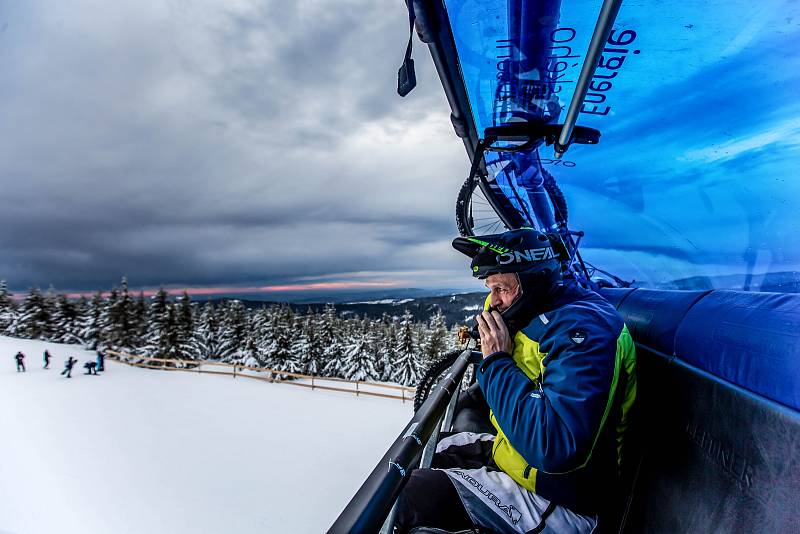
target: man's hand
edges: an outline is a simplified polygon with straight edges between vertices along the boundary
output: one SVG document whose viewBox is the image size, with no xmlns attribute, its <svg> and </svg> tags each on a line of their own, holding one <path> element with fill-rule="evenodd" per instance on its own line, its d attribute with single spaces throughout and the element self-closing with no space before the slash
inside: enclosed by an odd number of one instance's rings
<svg viewBox="0 0 800 534">
<path fill-rule="evenodd" d="M 485 310 L 482 314 L 475 316 L 478 324 L 478 329 L 481 339 L 481 347 L 484 358 L 496 352 L 502 351 L 510 353 L 512 349 L 512 344 L 509 332 L 499 311 L 494 310 L 490 312 Z"/>
</svg>

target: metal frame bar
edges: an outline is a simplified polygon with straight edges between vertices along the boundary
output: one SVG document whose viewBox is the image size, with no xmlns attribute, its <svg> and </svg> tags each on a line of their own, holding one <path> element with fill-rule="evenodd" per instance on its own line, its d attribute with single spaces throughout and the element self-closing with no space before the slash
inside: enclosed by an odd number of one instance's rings
<svg viewBox="0 0 800 534">
<path fill-rule="evenodd" d="M 581 71 L 560 135 L 554 147 L 556 159 L 560 159 L 569 147 L 569 143 L 582 105 L 606 43 L 616 19 L 622 0 L 604 0 Z"/>
<path fill-rule="evenodd" d="M 379 462 L 329 530 L 329 534 L 351 534 L 379 532 L 391 510 L 397 497 L 408 480 L 411 472 L 418 464 L 424 448 L 434 430 L 438 428 L 452 398 L 460 389 L 461 381 L 468 366 L 481 361 L 481 353 L 467 349 L 461 353 L 451 368 Z"/>
<path fill-rule="evenodd" d="M 453 395 L 441 420 L 441 424 L 437 426 L 426 444 L 420 462 L 420 468 L 429 468 L 432 464 L 433 459 L 439 439 L 439 435 L 441 431 L 447 432 L 451 430 L 456 406 L 461 388 L 460 386 Z M 381 529 L 380 534 L 391 534 L 394 530 L 394 525 L 397 512 L 397 501 L 396 499 L 391 511 Z"/>
</svg>

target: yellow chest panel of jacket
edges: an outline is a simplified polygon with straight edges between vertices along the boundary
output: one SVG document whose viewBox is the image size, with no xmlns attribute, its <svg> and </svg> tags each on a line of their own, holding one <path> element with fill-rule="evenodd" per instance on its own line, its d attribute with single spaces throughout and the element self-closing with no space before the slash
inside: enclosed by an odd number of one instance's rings
<svg viewBox="0 0 800 534">
<path fill-rule="evenodd" d="M 494 442 L 492 454 L 495 463 L 514 480 L 523 487 L 532 491 L 536 491 L 536 469 L 531 467 L 523 457 L 513 447 L 495 419 L 494 415 L 490 410 L 490 418 L 493 425 L 497 430 L 497 435 Z M 531 339 L 519 331 L 514 338 L 514 347 L 511 355 L 515 363 L 533 383 L 539 383 L 544 369 L 543 360 L 547 354 L 540 351 L 539 343 Z"/>
<path fill-rule="evenodd" d="M 540 352 L 540 347 L 538 341 L 531 340 L 530 338 L 520 331 L 514 336 L 513 343 L 514 347 L 512 353 L 512 357 L 516 364 L 526 375 L 531 381 L 538 382 L 544 370 L 542 361 L 548 353 Z M 491 297 L 490 295 L 486 297 L 484 304 L 484 311 L 490 307 Z"/>
</svg>

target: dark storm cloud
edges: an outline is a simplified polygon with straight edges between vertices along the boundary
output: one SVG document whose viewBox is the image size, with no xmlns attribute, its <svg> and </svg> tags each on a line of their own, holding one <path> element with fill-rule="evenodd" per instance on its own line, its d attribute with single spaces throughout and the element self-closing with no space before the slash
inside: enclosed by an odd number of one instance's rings
<svg viewBox="0 0 800 534">
<path fill-rule="evenodd" d="M 449 248 L 454 196 L 468 164 L 447 120 L 448 109 L 428 59 L 417 61 L 421 85 L 407 100 L 395 96 L 395 78 L 407 37 L 402 3 L 346 2 L 240 2 L 222 5 L 177 1 L 114 5 L 86 1 L 70 6 L 18 4 L 2 14 L 7 30 L 0 35 L 7 83 L 0 87 L 1 132 L 0 171 L 4 209 L 0 211 L 0 276 L 18 289 L 33 284 L 69 289 L 105 288 L 126 274 L 135 286 L 269 283 L 344 273 L 461 268 L 460 260 Z"/>
<path fill-rule="evenodd" d="M 396 75 L 408 38 L 403 2 L 358 0 L 322 2 L 155 0 L 110 3 L 99 0 L 36 3 L 0 1 L 0 140 L 0 276 L 16 288 L 54 283 L 60 289 L 107 288 L 125 274 L 133 285 L 252 285 L 317 280 L 401 278 L 419 287 L 425 279 L 451 286 L 464 279 L 464 259 L 452 250 L 454 200 L 468 169 L 462 142 L 453 135 L 448 106 L 424 45 L 414 43 L 419 87 L 404 100 L 395 95 Z M 800 59 L 785 49 L 796 26 L 783 7 L 771 6 L 775 18 L 742 24 L 735 6 L 720 11 L 701 37 L 674 18 L 638 21 L 643 54 L 629 59 L 612 96 L 614 112 L 601 126 L 603 136 L 599 147 L 573 147 L 566 157 L 579 163 L 574 169 L 552 168 L 570 202 L 570 225 L 586 231 L 586 257 L 611 270 L 656 282 L 712 269 L 740 269 L 757 250 L 779 269 L 800 263 L 797 197 L 796 164 L 800 150 L 797 93 L 800 83 Z M 706 16 L 688 4 L 673 16 Z"/>
</svg>

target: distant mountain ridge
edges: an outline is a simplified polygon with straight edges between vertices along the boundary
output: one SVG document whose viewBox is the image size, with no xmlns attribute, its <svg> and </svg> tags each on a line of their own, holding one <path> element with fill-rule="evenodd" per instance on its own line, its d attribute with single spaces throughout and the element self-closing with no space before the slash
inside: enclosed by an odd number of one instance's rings
<svg viewBox="0 0 800 534">
<path fill-rule="evenodd" d="M 385 313 L 391 317 L 400 317 L 407 308 L 416 321 L 426 321 L 439 310 L 445 316 L 448 326 L 472 324 L 474 317 L 482 308 L 487 292 L 473 292 L 463 293 L 451 289 L 429 290 L 412 288 L 400 290 L 371 291 L 330 296 L 309 296 L 307 300 L 287 303 L 296 311 L 305 312 L 309 309 L 322 310 L 326 303 L 334 303 L 338 312 L 345 315 L 356 314 L 376 319 L 381 318 Z M 678 279 L 660 285 L 659 289 L 687 290 L 728 289 L 742 290 L 748 280 L 745 274 L 735 275 L 701 276 Z M 749 281 L 751 291 L 767 291 L 787 293 L 800 293 L 800 272 L 789 271 L 752 276 Z M 279 304 L 283 302 L 248 299 L 239 299 L 249 308 Z"/>
<path fill-rule="evenodd" d="M 486 294 L 482 292 L 476 292 L 424 297 L 412 299 L 407 298 L 381 299 L 369 301 L 334 303 L 338 313 L 344 315 L 356 314 L 360 316 L 365 316 L 375 319 L 379 319 L 385 314 L 391 317 L 401 317 L 406 309 L 410 312 L 416 321 L 426 321 L 440 310 L 444 314 L 448 327 L 470 324 L 474 316 L 482 307 Z M 240 299 L 246 307 L 251 308 L 281 304 L 288 304 L 293 310 L 303 313 L 310 309 L 320 311 L 325 307 L 326 302 L 306 303 L 300 303 L 296 302 L 284 303 L 266 301 L 244 300 Z"/>
<path fill-rule="evenodd" d="M 297 304 L 342 303 L 371 302 L 385 300 L 399 300 L 441 296 L 461 293 L 465 290 L 450 288 L 425 289 L 421 288 L 392 288 L 394 289 L 337 291 L 288 291 L 277 294 L 253 293 L 230 293 L 208 297 L 212 300 L 229 300 L 234 299 L 251 302 L 289 302 Z"/>
</svg>

